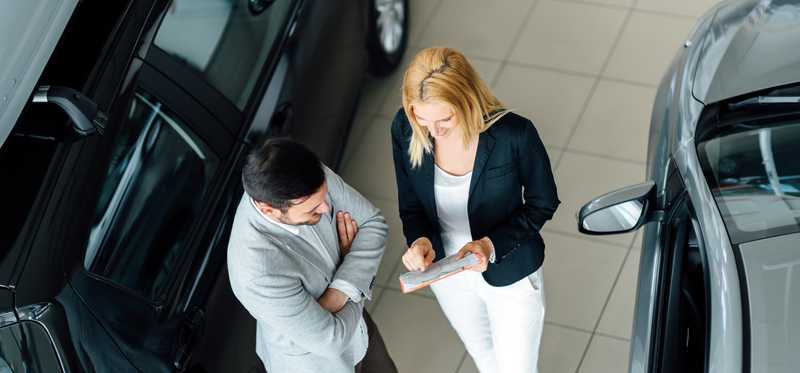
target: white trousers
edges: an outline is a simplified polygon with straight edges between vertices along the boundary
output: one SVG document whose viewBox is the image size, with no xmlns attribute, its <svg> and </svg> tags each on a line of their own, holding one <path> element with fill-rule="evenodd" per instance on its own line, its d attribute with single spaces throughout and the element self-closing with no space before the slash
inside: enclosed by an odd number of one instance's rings
<svg viewBox="0 0 800 373">
<path fill-rule="evenodd" d="M 486 283 L 481 274 L 473 271 L 465 271 L 430 285 L 444 313 L 464 344 L 481 373 L 538 373 L 538 358 L 545 313 L 545 301 L 542 277 L 538 271 L 515 283 L 502 287 L 494 287 Z"/>
</svg>

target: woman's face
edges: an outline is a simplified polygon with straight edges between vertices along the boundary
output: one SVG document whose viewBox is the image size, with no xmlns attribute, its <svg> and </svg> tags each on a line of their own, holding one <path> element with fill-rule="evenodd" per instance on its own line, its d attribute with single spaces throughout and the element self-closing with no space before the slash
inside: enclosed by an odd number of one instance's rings
<svg viewBox="0 0 800 373">
<path fill-rule="evenodd" d="M 440 101 L 433 101 L 429 102 L 424 102 L 413 104 L 413 111 L 417 122 L 428 130 L 433 138 L 437 140 L 446 138 L 452 134 L 457 125 L 454 111 L 450 105 Z"/>
</svg>

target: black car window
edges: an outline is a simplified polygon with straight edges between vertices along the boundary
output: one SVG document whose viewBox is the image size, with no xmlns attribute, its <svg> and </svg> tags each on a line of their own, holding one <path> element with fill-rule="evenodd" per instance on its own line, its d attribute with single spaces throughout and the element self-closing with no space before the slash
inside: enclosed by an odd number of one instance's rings
<svg viewBox="0 0 800 373">
<path fill-rule="evenodd" d="M 244 108 L 254 88 L 264 64 L 283 33 L 294 2 L 290 0 L 264 1 L 235 0 L 175 0 L 171 5 L 155 38 L 156 45 L 194 70 L 229 99 L 240 109 Z"/>
<path fill-rule="evenodd" d="M 797 160 L 798 143 L 800 143 L 800 124 L 795 123 L 773 127 L 757 128 L 710 139 L 699 144 L 698 153 L 705 176 L 719 208 L 732 242 L 740 243 L 782 234 L 794 233 L 800 231 L 800 164 Z"/>
<path fill-rule="evenodd" d="M 58 357 L 47 330 L 39 323 L 28 321 L 7 325 L 0 328 L 0 373 L 50 373 L 63 371 Z"/>
<path fill-rule="evenodd" d="M 87 270 L 128 288 L 153 301 L 158 301 L 190 238 L 188 234 L 200 210 L 202 199 L 219 162 L 209 148 L 155 98 L 139 91 L 131 102 L 127 119 L 114 142 L 111 158 L 95 212 L 84 263 Z"/>
</svg>

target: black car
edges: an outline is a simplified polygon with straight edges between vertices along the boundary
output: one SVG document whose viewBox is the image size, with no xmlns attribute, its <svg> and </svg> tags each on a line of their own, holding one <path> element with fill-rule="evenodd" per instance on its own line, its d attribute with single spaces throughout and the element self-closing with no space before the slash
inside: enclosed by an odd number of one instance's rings
<svg viewBox="0 0 800 373">
<path fill-rule="evenodd" d="M 239 170 L 249 145 L 265 136 L 290 136 L 310 146 L 330 167 L 337 168 L 366 70 L 384 76 L 396 67 L 407 44 L 408 0 L 331 1 L 327 0 L 7 0 L 0 3 L 0 52 L 5 53 L 0 61 L 0 183 L 4 200 L 0 228 L 0 372 L 125 372 L 129 371 L 252 372 L 264 370 L 254 353 L 255 322 L 231 295 L 225 268 L 226 245 L 234 210 L 242 192 Z"/>
</svg>

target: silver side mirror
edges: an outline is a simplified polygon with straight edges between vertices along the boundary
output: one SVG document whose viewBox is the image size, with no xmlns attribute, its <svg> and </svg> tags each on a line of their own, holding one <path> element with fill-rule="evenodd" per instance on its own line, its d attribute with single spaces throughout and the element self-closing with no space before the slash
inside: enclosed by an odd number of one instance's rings
<svg viewBox="0 0 800 373">
<path fill-rule="evenodd" d="M 647 222 L 647 217 L 651 215 L 652 204 L 655 199 L 655 183 L 649 180 L 648 182 L 627 187 L 608 193 L 593 200 L 582 207 L 578 215 L 578 229 L 581 233 L 593 235 L 603 235 L 629 232 L 637 229 Z"/>
</svg>

